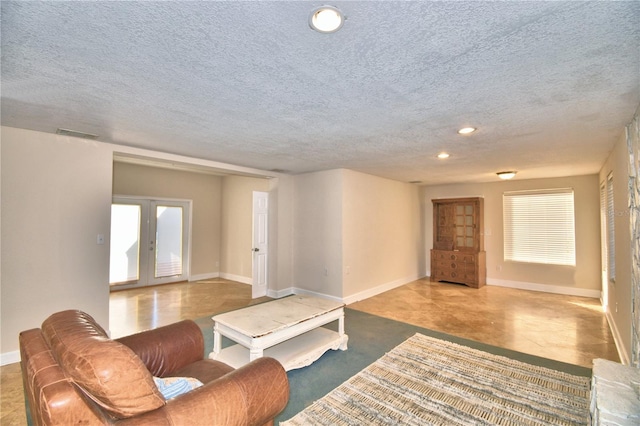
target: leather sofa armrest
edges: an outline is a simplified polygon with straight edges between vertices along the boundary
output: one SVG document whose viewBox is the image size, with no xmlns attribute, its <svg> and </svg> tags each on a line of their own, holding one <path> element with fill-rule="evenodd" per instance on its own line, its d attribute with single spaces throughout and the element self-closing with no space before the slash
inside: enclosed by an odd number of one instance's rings
<svg viewBox="0 0 640 426">
<path fill-rule="evenodd" d="M 194 321 L 184 320 L 179 322 L 117 339 L 117 341 L 129 347 L 140 358 L 147 368 L 154 376 L 163 377 L 171 375 L 173 372 L 204 358 L 204 338 L 199 327 Z"/>
<path fill-rule="evenodd" d="M 216 380 L 169 401 L 164 407 L 117 423 L 124 424 L 149 425 L 171 424 L 214 425 L 259 425 L 272 424 L 275 417 L 286 407 L 289 397 L 289 385 L 286 373 L 281 364 L 274 359 L 265 357 L 256 360 Z"/>
<path fill-rule="evenodd" d="M 260 358 L 216 380 L 182 396 L 168 402 L 165 408 L 169 417 L 177 424 L 188 424 L 196 419 L 204 419 L 211 420 L 209 424 L 227 424 L 264 425 L 270 421 L 286 407 L 289 397 L 289 384 L 285 370 L 279 362 L 272 358 Z M 194 418 L 195 410 L 199 413 Z"/>
</svg>

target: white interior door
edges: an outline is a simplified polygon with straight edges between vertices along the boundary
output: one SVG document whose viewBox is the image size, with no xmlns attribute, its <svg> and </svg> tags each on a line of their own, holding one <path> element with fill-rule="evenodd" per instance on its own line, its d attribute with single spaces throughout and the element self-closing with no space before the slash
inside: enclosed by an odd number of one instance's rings
<svg viewBox="0 0 640 426">
<path fill-rule="evenodd" d="M 110 253 L 110 285 L 122 288 L 151 285 L 188 280 L 190 224 L 190 202 L 178 200 L 158 200 L 123 197 L 114 197 L 112 207 Z"/>
<path fill-rule="evenodd" d="M 253 277 L 252 290 L 252 298 L 267 296 L 268 280 L 268 192 L 253 191 L 253 258 L 252 273 Z"/>
</svg>

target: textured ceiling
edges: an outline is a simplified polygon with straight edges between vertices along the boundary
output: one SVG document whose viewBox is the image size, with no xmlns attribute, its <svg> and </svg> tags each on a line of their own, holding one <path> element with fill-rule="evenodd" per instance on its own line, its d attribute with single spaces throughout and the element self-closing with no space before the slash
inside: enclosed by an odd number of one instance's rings
<svg viewBox="0 0 640 426">
<path fill-rule="evenodd" d="M 54 133 L 58 127 L 98 134 L 98 140 L 267 170 L 281 169 L 293 174 L 337 168 L 346 168 L 402 181 L 421 181 L 428 184 L 495 180 L 496 171 L 516 169 L 520 179 L 597 173 L 640 103 L 640 2 L 492 2 L 426 1 L 414 2 L 332 1 L 348 18 L 341 30 L 333 34 L 320 34 L 308 28 L 309 13 L 323 2 L 292 1 L 224 2 L 1 2 L 2 84 L 2 125 Z M 464 125 L 475 125 L 479 130 L 471 136 L 459 136 L 455 130 Z M 442 150 L 452 154 L 448 161 L 435 158 Z"/>
</svg>

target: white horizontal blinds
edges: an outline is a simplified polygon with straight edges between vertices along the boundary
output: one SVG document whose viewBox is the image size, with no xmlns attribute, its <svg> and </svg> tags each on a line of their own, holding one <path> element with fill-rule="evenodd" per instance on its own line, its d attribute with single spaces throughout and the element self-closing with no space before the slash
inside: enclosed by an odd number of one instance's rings
<svg viewBox="0 0 640 426">
<path fill-rule="evenodd" d="M 575 266 L 574 194 L 572 189 L 559 189 L 544 191 L 510 192 L 503 194 L 504 232 L 504 256 L 506 261 L 511 261 Z"/>
<path fill-rule="evenodd" d="M 609 174 L 607 178 L 607 234 L 608 276 L 609 280 L 615 281 L 615 239 L 614 226 L 615 216 L 613 190 L 613 175 Z"/>
<path fill-rule="evenodd" d="M 600 207 L 601 229 L 601 267 L 602 271 L 607 271 L 608 258 L 607 241 L 608 240 L 607 233 L 607 197 L 606 182 L 603 182 L 600 187 Z"/>
</svg>

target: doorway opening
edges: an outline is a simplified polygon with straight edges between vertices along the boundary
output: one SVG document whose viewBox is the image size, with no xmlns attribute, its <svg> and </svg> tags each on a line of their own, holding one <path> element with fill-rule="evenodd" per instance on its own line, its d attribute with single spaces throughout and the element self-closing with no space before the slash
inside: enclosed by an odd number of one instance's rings
<svg viewBox="0 0 640 426">
<path fill-rule="evenodd" d="M 109 280 L 111 288 L 124 289 L 183 281 L 188 279 L 189 263 L 191 200 L 177 200 L 125 197 L 113 197 L 111 210 L 110 261 L 110 273 Z"/>
</svg>

